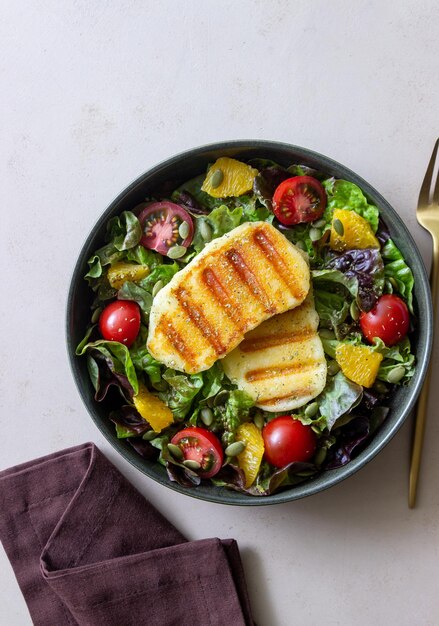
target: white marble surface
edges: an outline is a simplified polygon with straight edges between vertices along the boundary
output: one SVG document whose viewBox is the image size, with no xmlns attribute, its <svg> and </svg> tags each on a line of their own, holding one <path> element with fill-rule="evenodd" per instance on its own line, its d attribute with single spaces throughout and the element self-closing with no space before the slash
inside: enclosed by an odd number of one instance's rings
<svg viewBox="0 0 439 626">
<path fill-rule="evenodd" d="M 427 626 L 439 623 L 438 588 L 439 492 L 438 359 L 435 355 L 434 379 L 418 508 L 410 512 L 406 506 L 410 431 L 408 423 L 378 458 L 351 479 L 322 494 L 290 504 L 251 509 L 227 507 L 195 501 L 160 487 L 119 458 L 93 425 L 80 400 L 68 366 L 64 336 L 64 307 L 73 264 L 87 232 L 104 208 L 125 185 L 155 163 L 182 150 L 212 141 L 234 138 L 270 138 L 305 146 L 333 157 L 360 173 L 396 207 L 410 228 L 428 263 L 430 256 L 430 238 L 417 224 L 414 211 L 419 187 L 439 126 L 439 13 L 436 0 L 370 2 L 328 1 L 136 0 L 10 0 L 3 3 L 1 24 L 1 203 L 0 254 L 1 258 L 0 427 L 0 469 L 86 440 L 94 440 L 132 482 L 190 538 L 235 536 L 241 548 L 255 617 L 259 626 L 370 625 Z M 0 547 L 0 625 L 12 626 L 32 623 L 4 552 Z"/>
</svg>

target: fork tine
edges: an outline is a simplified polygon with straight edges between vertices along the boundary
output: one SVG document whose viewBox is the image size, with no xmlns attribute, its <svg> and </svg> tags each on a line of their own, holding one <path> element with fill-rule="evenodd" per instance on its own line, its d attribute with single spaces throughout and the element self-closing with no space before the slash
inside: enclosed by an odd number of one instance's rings
<svg viewBox="0 0 439 626">
<path fill-rule="evenodd" d="M 425 205 L 429 204 L 430 192 L 431 184 L 438 150 L 439 142 L 439 137 L 435 143 L 432 154 L 421 188 L 418 201 L 418 205 L 424 204 Z M 436 195 L 436 188 L 435 193 Z M 437 183 L 436 186 L 437 189 Z"/>
<path fill-rule="evenodd" d="M 436 181 L 433 194 L 433 202 L 437 204 L 439 204 L 439 169 L 438 171 Z M 438 143 L 439 141 L 439 139 L 438 139 L 436 143 Z"/>
</svg>

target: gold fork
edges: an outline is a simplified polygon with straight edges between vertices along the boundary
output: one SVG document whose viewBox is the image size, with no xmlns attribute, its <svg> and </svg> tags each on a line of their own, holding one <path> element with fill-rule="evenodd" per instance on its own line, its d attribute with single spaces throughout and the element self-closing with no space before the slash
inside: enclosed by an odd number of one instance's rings
<svg viewBox="0 0 439 626">
<path fill-rule="evenodd" d="M 439 146 L 439 140 L 437 138 L 419 195 L 417 211 L 417 221 L 431 234 L 433 241 L 433 249 L 432 270 L 430 280 L 433 310 L 434 321 L 437 307 L 439 264 L 439 172 L 436 178 L 434 189 L 431 194 L 433 177 Z M 417 407 L 413 445 L 409 481 L 409 507 L 414 508 L 416 501 L 417 488 L 420 468 L 426 420 L 430 379 L 432 367 L 430 363 L 419 399 Z"/>
</svg>

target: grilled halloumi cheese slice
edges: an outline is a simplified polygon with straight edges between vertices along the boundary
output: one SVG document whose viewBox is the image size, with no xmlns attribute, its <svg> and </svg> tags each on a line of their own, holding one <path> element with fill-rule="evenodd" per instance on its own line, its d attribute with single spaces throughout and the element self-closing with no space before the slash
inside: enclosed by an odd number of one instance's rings
<svg viewBox="0 0 439 626">
<path fill-rule="evenodd" d="M 300 305 L 308 293 L 310 284 L 310 274 L 307 262 L 300 251 L 275 228 L 265 221 L 244 224 L 208 244 L 199 255 L 177 274 L 155 297 L 151 310 L 147 347 L 152 356 L 169 367 L 191 374 L 206 370 L 232 350 L 243 340 L 245 334 L 268 318 Z"/>
<path fill-rule="evenodd" d="M 255 329 L 247 333 L 242 343 L 223 359 L 222 366 L 229 379 L 253 398 L 257 406 L 269 412 L 290 411 L 302 406 L 321 393 L 326 383 L 327 367 L 322 344 L 317 332 L 319 318 L 314 306 L 311 293 L 301 306 L 270 318 Z"/>
</svg>

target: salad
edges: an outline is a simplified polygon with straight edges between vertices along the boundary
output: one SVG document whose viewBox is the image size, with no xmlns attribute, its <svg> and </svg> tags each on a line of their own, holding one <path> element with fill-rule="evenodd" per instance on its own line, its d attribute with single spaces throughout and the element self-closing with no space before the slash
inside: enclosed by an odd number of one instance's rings
<svg viewBox="0 0 439 626">
<path fill-rule="evenodd" d="M 388 402 L 396 385 L 408 385 L 416 367 L 409 336 L 415 322 L 413 311 L 413 275 L 378 211 L 357 185 L 295 163 L 288 167 L 263 159 L 253 159 L 247 163 L 223 156 L 194 178 L 173 190 L 158 190 L 154 196 L 108 220 L 105 245 L 92 254 L 85 279 L 93 293 L 89 327 L 75 353 L 86 360 L 97 403 L 106 400 L 117 437 L 126 440 L 145 459 L 165 465 L 169 479 L 187 487 L 209 482 L 255 496 L 265 496 L 346 464 L 365 447 L 389 413 Z M 148 351 L 147 344 L 151 310 L 157 294 L 209 244 L 243 224 L 267 221 L 304 254 L 309 264 L 313 301 L 318 317 L 318 331 L 327 371 L 322 392 L 287 414 L 266 409 L 226 375 L 220 358 L 207 369 L 190 374 L 165 365 Z"/>
</svg>

